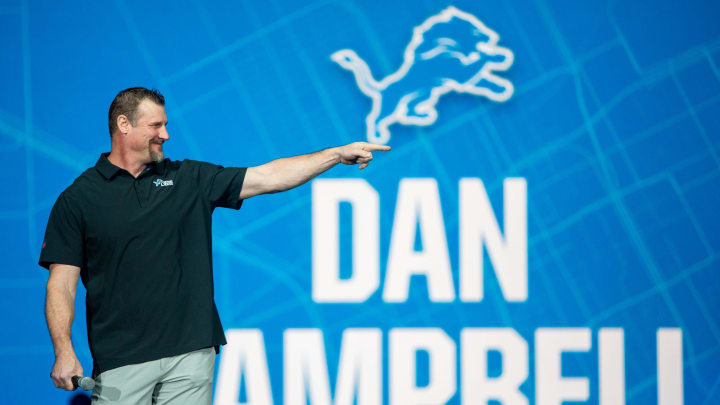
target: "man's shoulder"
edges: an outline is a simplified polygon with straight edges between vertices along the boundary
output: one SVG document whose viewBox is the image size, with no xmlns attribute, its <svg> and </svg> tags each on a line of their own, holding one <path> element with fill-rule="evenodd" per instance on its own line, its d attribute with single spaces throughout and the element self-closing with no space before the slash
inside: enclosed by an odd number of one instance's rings
<svg viewBox="0 0 720 405">
<path fill-rule="evenodd" d="M 223 168 L 223 166 L 217 164 L 204 161 L 197 160 L 191 159 L 184 159 L 180 161 L 172 161 L 166 158 L 165 167 L 170 170 L 178 170 L 188 171 L 195 174 L 216 170 Z"/>
<path fill-rule="evenodd" d="M 191 159 L 186 158 L 181 161 L 175 161 L 176 164 L 186 166 L 192 167 L 205 166 L 209 165 L 210 166 L 217 166 L 215 164 L 203 161 Z"/>
<path fill-rule="evenodd" d="M 89 188 L 93 181 L 92 176 L 98 172 L 92 167 L 87 169 L 77 177 L 73 181 L 70 185 L 65 188 L 58 196 L 56 201 L 55 206 L 69 207 L 74 208 L 83 207 L 83 202 L 87 200 L 86 195 Z"/>
<path fill-rule="evenodd" d="M 61 194 L 61 196 L 65 195 L 67 197 L 76 197 L 81 194 L 86 190 L 88 186 L 98 181 L 100 176 L 95 167 L 91 167 L 87 169 L 77 177 L 74 180 Z"/>
</svg>

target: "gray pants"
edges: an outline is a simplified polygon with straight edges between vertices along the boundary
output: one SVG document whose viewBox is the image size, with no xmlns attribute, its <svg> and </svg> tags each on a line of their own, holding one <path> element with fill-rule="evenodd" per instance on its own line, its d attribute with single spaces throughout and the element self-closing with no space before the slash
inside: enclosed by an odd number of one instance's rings
<svg viewBox="0 0 720 405">
<path fill-rule="evenodd" d="M 92 405 L 156 405 L 166 404 L 179 405 L 190 404 L 194 405 L 211 404 L 215 357 L 215 349 L 211 347 L 180 355 L 142 363 L 129 365 L 106 371 L 95 377 L 96 384 L 92 394 Z"/>
</svg>

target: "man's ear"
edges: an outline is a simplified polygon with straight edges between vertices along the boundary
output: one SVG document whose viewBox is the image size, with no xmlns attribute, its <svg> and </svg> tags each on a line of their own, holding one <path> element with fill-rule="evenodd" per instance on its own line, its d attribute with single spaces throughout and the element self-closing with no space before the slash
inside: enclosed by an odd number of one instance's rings
<svg viewBox="0 0 720 405">
<path fill-rule="evenodd" d="M 119 114 L 121 115 L 118 115 L 116 123 L 118 128 L 123 135 L 125 135 L 129 132 L 131 125 L 131 124 L 127 116 L 123 114 Z"/>
</svg>

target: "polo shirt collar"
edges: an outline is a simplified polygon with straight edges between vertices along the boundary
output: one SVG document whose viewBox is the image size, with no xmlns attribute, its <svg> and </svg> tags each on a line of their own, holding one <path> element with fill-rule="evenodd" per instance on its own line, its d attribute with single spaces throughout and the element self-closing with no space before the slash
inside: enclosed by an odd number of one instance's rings
<svg viewBox="0 0 720 405">
<path fill-rule="evenodd" d="M 111 163 L 108 158 L 109 152 L 106 152 L 101 154 L 95 166 L 98 171 L 105 179 L 110 180 L 120 171 L 124 170 L 119 167 Z M 160 174 L 164 161 L 158 163 L 152 162 L 147 165 L 147 169 L 156 173 Z"/>
</svg>

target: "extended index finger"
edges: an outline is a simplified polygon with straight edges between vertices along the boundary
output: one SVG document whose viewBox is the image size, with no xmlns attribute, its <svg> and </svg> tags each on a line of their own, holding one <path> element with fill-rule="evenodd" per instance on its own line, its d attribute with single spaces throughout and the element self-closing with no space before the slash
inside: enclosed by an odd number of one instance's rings
<svg viewBox="0 0 720 405">
<path fill-rule="evenodd" d="M 367 151 L 387 151 L 391 150 L 391 147 L 386 145 L 375 144 L 371 143 L 366 143 L 363 145 L 363 149 Z"/>
</svg>

